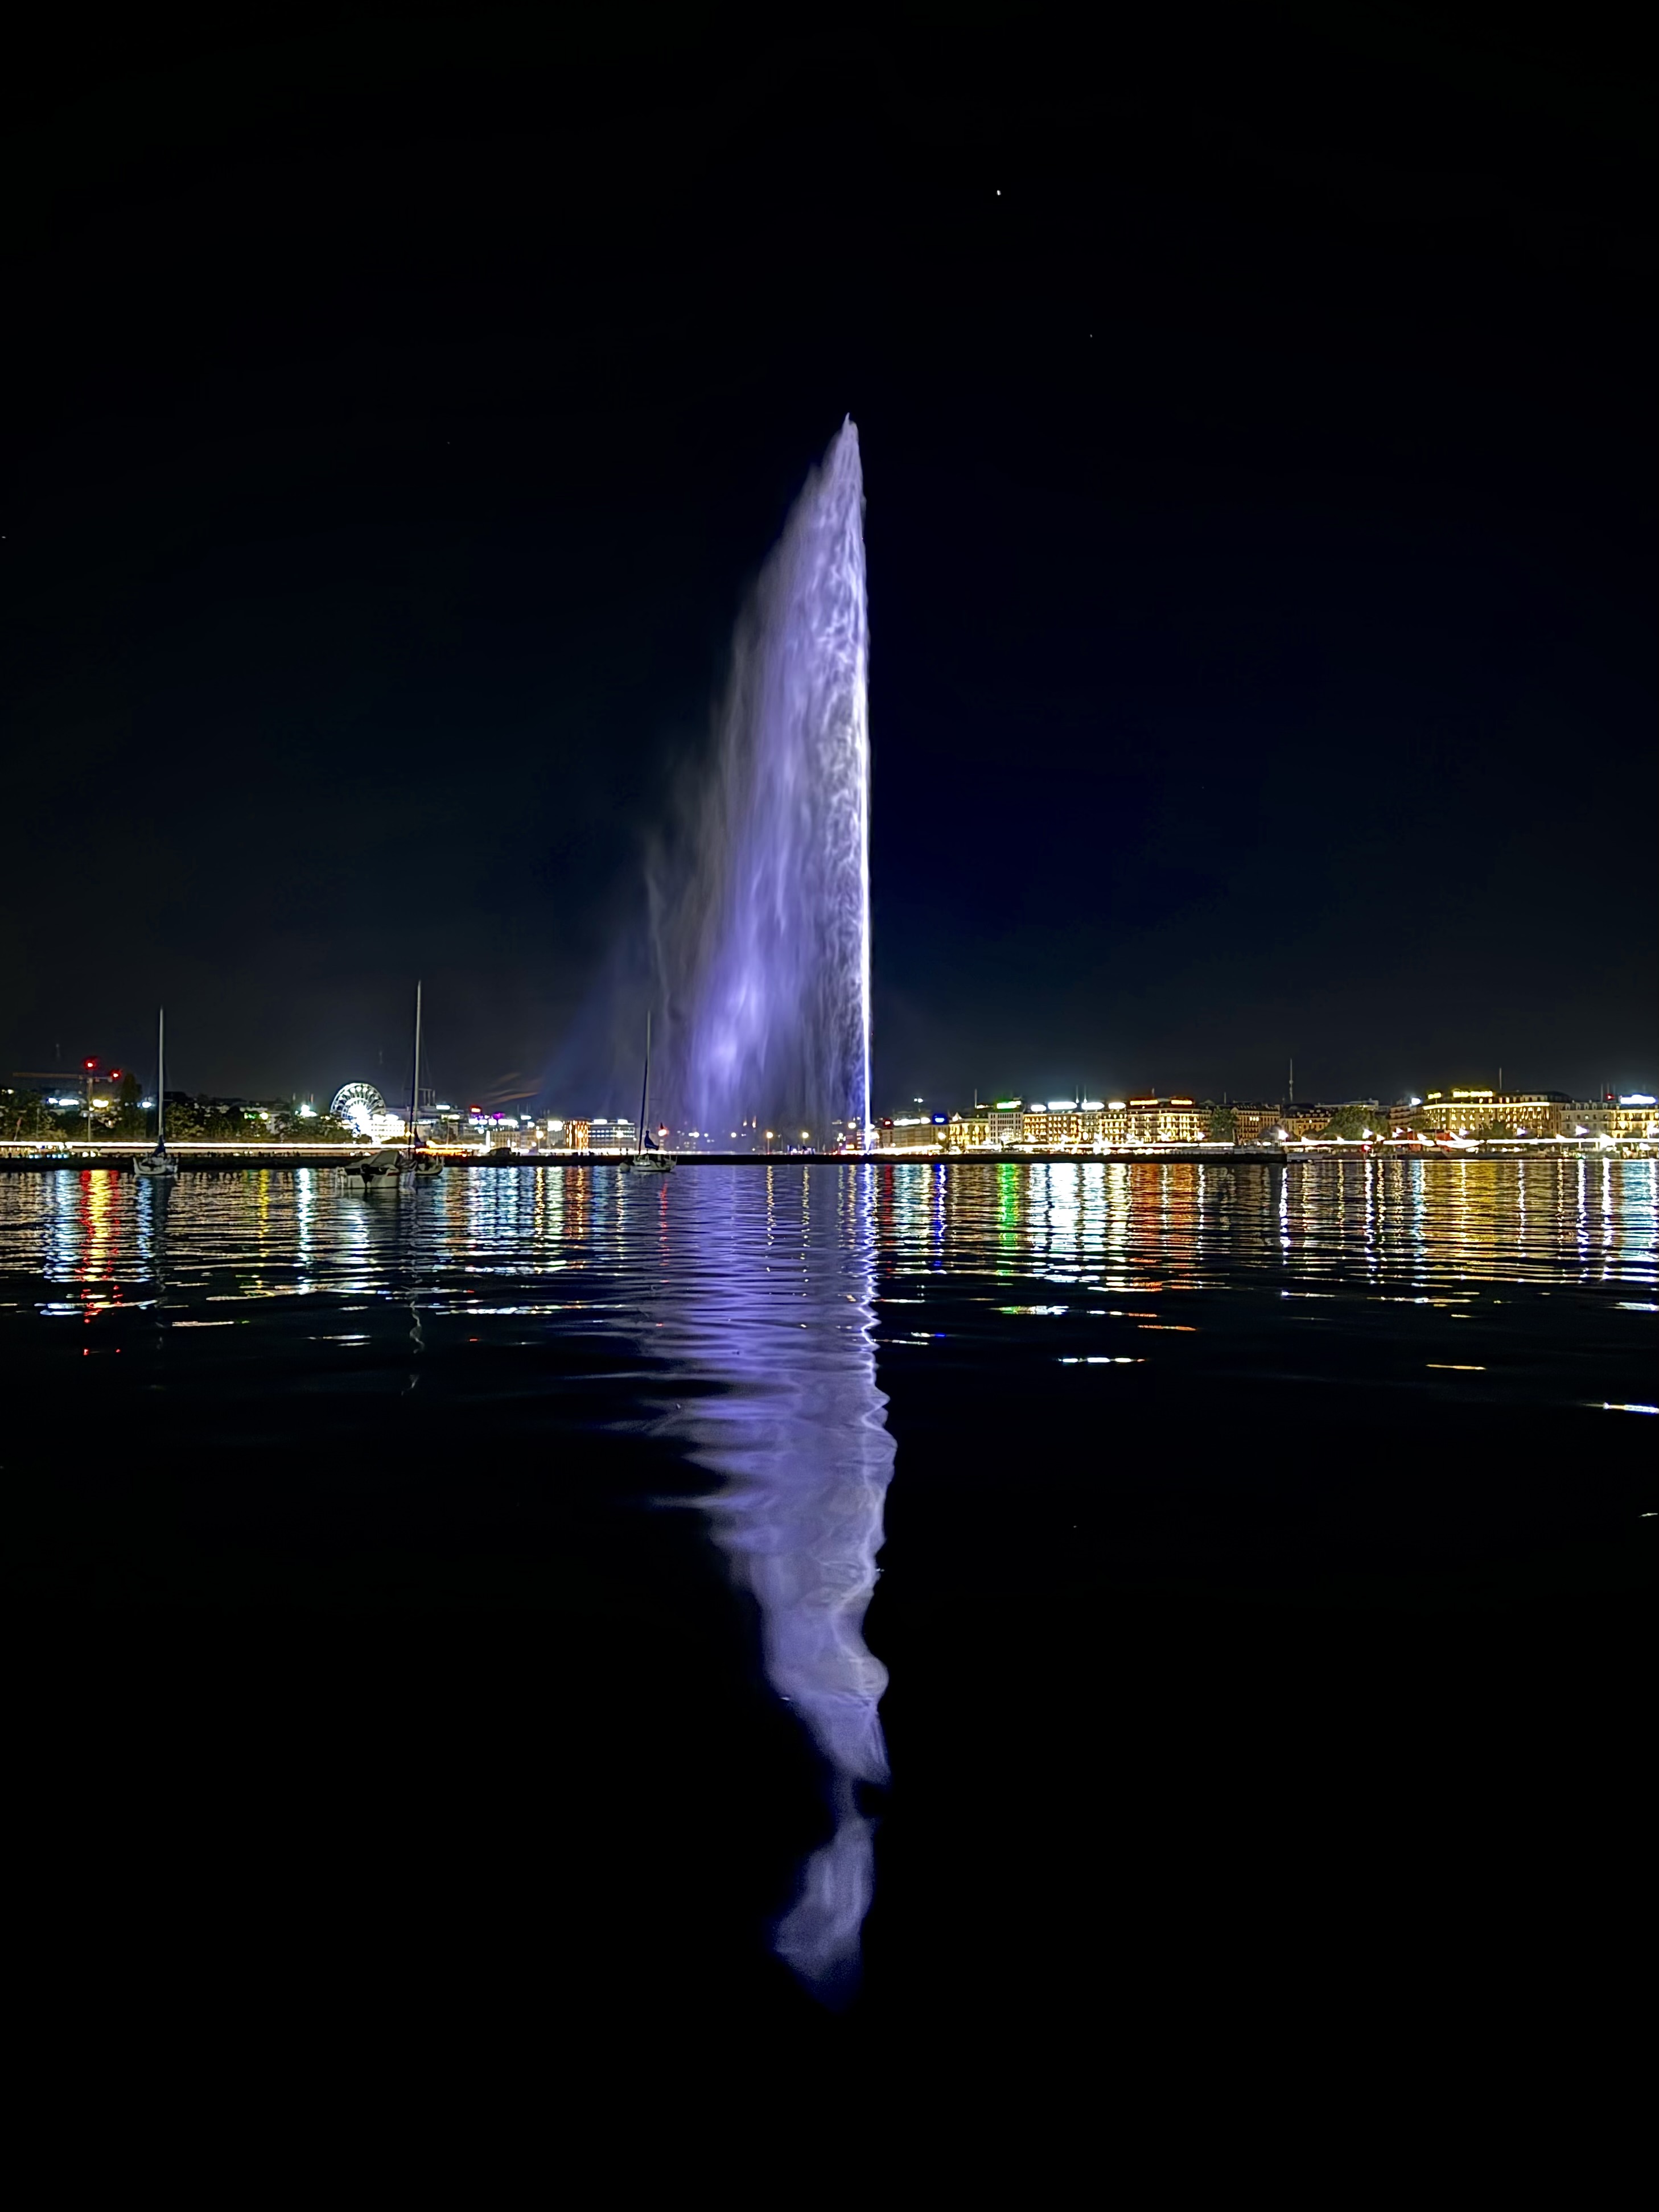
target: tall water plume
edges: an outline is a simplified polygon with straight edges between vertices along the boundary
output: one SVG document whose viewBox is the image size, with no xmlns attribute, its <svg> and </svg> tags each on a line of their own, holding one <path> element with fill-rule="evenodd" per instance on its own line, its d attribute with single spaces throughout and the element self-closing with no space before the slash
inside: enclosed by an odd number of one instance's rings
<svg viewBox="0 0 1659 2212">
<path fill-rule="evenodd" d="M 659 1099 L 678 1127 L 708 1131 L 723 1141 L 746 1124 L 861 1143 L 869 1121 L 870 1021 L 868 646 L 861 465 L 856 429 L 849 416 L 805 487 L 737 624 L 729 684 L 717 723 L 715 755 L 683 823 L 678 868 L 659 871 L 653 887 L 655 950 L 665 1018 Z"/>
</svg>

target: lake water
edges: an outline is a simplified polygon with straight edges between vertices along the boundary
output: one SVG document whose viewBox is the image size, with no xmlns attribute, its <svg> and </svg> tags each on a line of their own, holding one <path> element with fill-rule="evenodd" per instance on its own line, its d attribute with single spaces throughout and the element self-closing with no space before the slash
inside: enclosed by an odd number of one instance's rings
<svg viewBox="0 0 1659 2212">
<path fill-rule="evenodd" d="M 1396 1922 L 1330 1903 L 1389 1859 L 1394 1900 L 1443 1885 L 1533 1788 L 1605 1789 L 1577 1770 L 1586 1698 L 1603 1717 L 1628 1696 L 1656 1532 L 1659 1188 L 1646 1161 L 1321 1161 L 1285 1167 L 1134 1164 L 700 1167 L 649 1182 L 610 1169 L 451 1170 L 434 1188 L 349 1190 L 325 1170 L 187 1176 L 168 1194 L 102 1170 L 0 1176 L 0 1320 L 10 1601 L 56 1801 L 82 1808 L 106 1786 L 145 1832 L 210 1836 L 216 1922 L 241 1976 L 309 1971 L 414 1992 L 517 1967 L 608 2019 L 709 2018 L 822 2041 L 948 2017 L 1010 2020 L 1077 1996 L 1230 1976 L 1272 1923 L 1281 1972 L 1322 1972 L 1322 1913 L 1381 1971 Z M 355 1930 L 319 1967 L 317 1929 Z"/>
</svg>

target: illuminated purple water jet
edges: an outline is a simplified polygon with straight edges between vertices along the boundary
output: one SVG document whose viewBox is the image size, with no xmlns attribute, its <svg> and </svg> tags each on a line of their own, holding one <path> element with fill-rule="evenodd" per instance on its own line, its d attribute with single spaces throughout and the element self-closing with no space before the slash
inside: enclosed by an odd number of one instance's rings
<svg viewBox="0 0 1659 2212">
<path fill-rule="evenodd" d="M 870 1020 L 868 644 L 861 466 L 856 428 L 849 417 L 802 491 L 736 628 L 730 684 L 719 716 L 715 757 L 686 825 L 684 874 L 676 892 L 656 884 L 653 920 L 667 1024 L 661 1099 L 678 1125 L 717 1136 L 769 1127 L 793 1141 L 808 1130 L 815 1144 L 864 1143 L 870 1104 Z"/>
</svg>

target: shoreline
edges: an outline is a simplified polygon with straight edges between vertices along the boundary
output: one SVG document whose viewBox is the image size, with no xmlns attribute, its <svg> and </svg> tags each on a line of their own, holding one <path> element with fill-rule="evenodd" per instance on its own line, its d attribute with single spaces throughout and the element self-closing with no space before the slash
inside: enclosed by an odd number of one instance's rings
<svg viewBox="0 0 1659 2212">
<path fill-rule="evenodd" d="M 1573 1160 L 1653 1158 L 1653 1152 L 1565 1139 L 1539 1139 L 1449 1146 L 1391 1139 L 1375 1145 L 1339 1143 L 1280 1147 L 1176 1146 L 1084 1152 L 1041 1150 L 994 1152 L 909 1151 L 857 1154 L 796 1152 L 769 1154 L 706 1152 L 675 1154 L 676 1170 L 709 1166 L 997 1167 L 1030 1164 L 1276 1164 L 1335 1158 L 1537 1159 L 1540 1155 Z M 182 1172 L 241 1173 L 306 1168 L 339 1169 L 363 1156 L 362 1147 L 293 1148 L 272 1145 L 230 1151 L 204 1146 L 199 1151 L 170 1147 Z M 148 1144 L 114 1142 L 35 1151 L 21 1143 L 0 1141 L 0 1171 L 125 1170 L 151 1149 Z M 446 1166 L 562 1171 L 623 1167 L 625 1154 L 518 1152 L 443 1152 Z"/>
</svg>

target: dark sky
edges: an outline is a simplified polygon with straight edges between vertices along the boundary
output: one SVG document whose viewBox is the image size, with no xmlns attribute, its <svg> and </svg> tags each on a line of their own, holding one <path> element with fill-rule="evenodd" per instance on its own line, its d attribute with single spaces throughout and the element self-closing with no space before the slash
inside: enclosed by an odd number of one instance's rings
<svg viewBox="0 0 1659 2212">
<path fill-rule="evenodd" d="M 1291 1052 L 1301 1096 L 1383 1095 L 1446 1080 L 1656 1088 L 1650 202 L 1645 102 L 1620 18 L 1417 9 L 1163 10 L 1156 34 L 1083 10 L 1038 39 L 1011 11 L 822 12 L 754 35 L 697 11 L 374 10 L 283 9 L 101 35 L 83 18 L 8 74 L 3 687 L 6 858 L 0 1052 L 6 1071 L 140 1054 L 165 997 L 184 1087 L 325 1094 L 349 1076 L 401 1083 L 411 980 L 424 975 L 440 1089 L 614 1111 L 629 1097 L 635 1017 L 611 963 L 673 773 L 705 740 L 735 612 L 805 472 L 849 410 L 863 440 L 872 605 L 878 1102 L 1158 1087 L 1277 1097 Z"/>
</svg>

